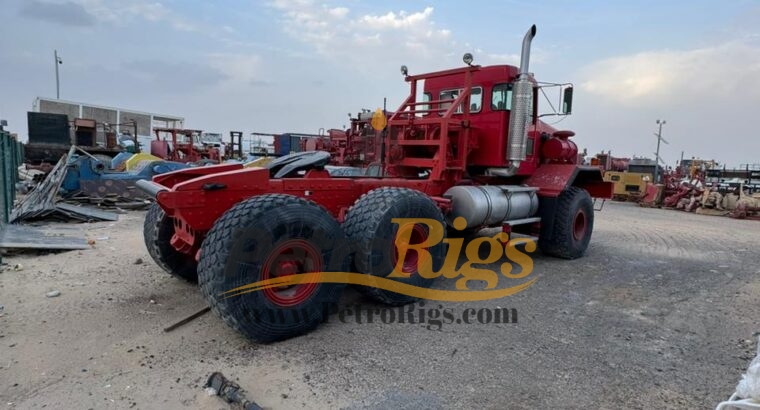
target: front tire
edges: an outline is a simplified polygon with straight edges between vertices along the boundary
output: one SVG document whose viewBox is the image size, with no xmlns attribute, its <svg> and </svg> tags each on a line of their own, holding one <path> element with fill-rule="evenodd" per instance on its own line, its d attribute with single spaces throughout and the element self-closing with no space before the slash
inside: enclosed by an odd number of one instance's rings
<svg viewBox="0 0 760 410">
<path fill-rule="evenodd" d="M 242 286 L 268 279 L 309 272 L 348 271 L 350 264 L 350 256 L 342 229 L 335 219 L 314 203 L 291 195 L 271 194 L 250 198 L 235 205 L 216 221 L 202 245 L 199 269 L 199 283 L 203 294 L 216 314 L 232 327 L 255 341 L 266 343 L 293 337 L 310 331 L 317 327 L 336 306 L 345 284 L 339 283 L 308 283 L 268 288 L 232 296 L 227 292 Z"/>
<path fill-rule="evenodd" d="M 354 246 L 354 265 L 357 272 L 385 278 L 392 273 L 397 262 L 395 241 L 399 226 L 391 221 L 395 218 L 421 218 L 432 219 L 439 222 L 442 229 L 446 226 L 443 215 L 438 207 L 427 195 L 411 189 L 386 187 L 373 190 L 359 198 L 348 212 L 343 227 L 349 240 Z M 409 277 L 392 279 L 421 288 L 429 288 L 435 280 L 422 277 L 418 271 L 419 255 L 414 251 L 409 251 L 402 265 L 402 271 Z M 376 301 L 386 304 L 396 306 L 412 303 L 418 298 L 372 287 L 360 286 L 358 290 Z M 434 272 L 440 271 L 445 255 L 445 245 L 442 241 L 427 249 L 432 258 L 432 268 Z M 415 224 L 410 237 L 410 243 L 415 244 L 422 243 L 429 235 L 429 227 L 423 224 Z"/>
<path fill-rule="evenodd" d="M 582 257 L 588 247 L 593 229 L 594 214 L 593 203 L 590 196 L 586 190 L 576 187 L 571 187 L 561 192 L 557 200 L 554 216 L 554 220 L 549 222 L 552 226 L 551 234 L 542 232 L 539 238 L 539 246 L 543 253 L 565 259 L 574 259 Z M 544 220 L 541 225 L 544 226 Z"/>
<path fill-rule="evenodd" d="M 157 203 L 153 203 L 148 211 L 144 223 L 144 241 L 149 254 L 156 263 L 161 268 L 171 275 L 189 282 L 194 283 L 198 281 L 197 268 L 197 263 L 193 256 L 178 252 L 170 243 L 171 239 L 174 234 L 174 219 L 167 216 Z"/>
</svg>

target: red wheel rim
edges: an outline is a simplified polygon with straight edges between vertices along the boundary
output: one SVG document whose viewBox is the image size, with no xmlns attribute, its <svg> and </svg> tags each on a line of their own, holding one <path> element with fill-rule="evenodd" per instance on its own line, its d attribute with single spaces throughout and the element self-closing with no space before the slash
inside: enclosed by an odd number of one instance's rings
<svg viewBox="0 0 760 410">
<path fill-rule="evenodd" d="M 587 218 L 585 213 L 583 210 L 579 210 L 576 214 L 574 219 L 573 226 L 573 236 L 575 240 L 581 240 L 585 235 L 587 227 Z"/>
<path fill-rule="evenodd" d="M 264 280 L 299 274 L 322 271 L 322 257 L 318 249 L 308 242 L 300 239 L 290 239 L 280 244 L 272 250 L 263 263 L 261 279 Z M 298 305 L 308 299 L 315 291 L 318 283 L 303 283 L 305 284 L 289 285 L 266 288 L 261 291 L 274 304 L 285 307 Z"/>
<path fill-rule="evenodd" d="M 403 273 L 410 274 L 416 273 L 418 271 L 419 255 L 417 251 L 411 250 L 407 250 L 401 269 Z M 427 240 L 428 235 L 424 228 L 420 224 L 415 224 L 413 227 L 412 232 L 410 236 L 408 245 L 420 244 Z M 395 239 L 391 246 L 393 247 L 393 258 L 392 262 L 394 267 L 398 264 L 398 248 L 395 243 Z M 398 229 L 404 229 L 403 227 Z M 401 246 L 405 246 L 402 243 Z"/>
</svg>

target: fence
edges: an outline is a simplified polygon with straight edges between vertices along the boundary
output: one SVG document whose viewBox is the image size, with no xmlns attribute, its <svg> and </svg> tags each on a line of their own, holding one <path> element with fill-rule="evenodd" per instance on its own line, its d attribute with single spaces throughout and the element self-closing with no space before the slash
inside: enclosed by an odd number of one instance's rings
<svg viewBox="0 0 760 410">
<path fill-rule="evenodd" d="M 11 211 L 13 207 L 16 192 L 15 185 L 18 181 L 18 167 L 22 164 L 24 156 L 24 146 L 14 138 L 6 131 L 0 130 L 0 204 L 2 207 L 2 213 L 0 216 L 0 230 L 7 223 Z"/>
</svg>

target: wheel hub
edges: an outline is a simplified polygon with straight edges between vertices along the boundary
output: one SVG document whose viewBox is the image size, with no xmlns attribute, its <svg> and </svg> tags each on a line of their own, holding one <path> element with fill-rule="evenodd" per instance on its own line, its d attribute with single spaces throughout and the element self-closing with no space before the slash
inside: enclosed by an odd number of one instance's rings
<svg viewBox="0 0 760 410">
<path fill-rule="evenodd" d="M 321 253 L 309 242 L 299 239 L 291 239 L 283 242 L 273 249 L 263 263 L 261 279 L 264 280 L 301 274 L 322 271 L 322 262 Z M 286 307 L 301 304 L 311 296 L 317 287 L 317 283 L 305 283 L 301 284 L 277 286 L 261 290 L 269 300 L 276 305 Z"/>
<path fill-rule="evenodd" d="M 415 224 L 409 237 L 409 240 L 400 240 L 397 244 L 394 240 L 393 249 L 393 253 L 392 262 L 395 267 L 398 263 L 398 259 L 399 249 L 407 249 L 404 260 L 401 267 L 402 272 L 410 275 L 418 271 L 419 255 L 417 251 L 407 250 L 410 245 L 422 243 L 427 240 L 428 235 L 424 228 L 420 224 Z M 398 229 L 410 229 L 406 227 L 402 227 Z"/>
<path fill-rule="evenodd" d="M 573 223 L 573 236 L 575 240 L 582 240 L 586 233 L 587 225 L 587 218 L 585 213 L 583 210 L 579 210 L 576 214 Z"/>
</svg>

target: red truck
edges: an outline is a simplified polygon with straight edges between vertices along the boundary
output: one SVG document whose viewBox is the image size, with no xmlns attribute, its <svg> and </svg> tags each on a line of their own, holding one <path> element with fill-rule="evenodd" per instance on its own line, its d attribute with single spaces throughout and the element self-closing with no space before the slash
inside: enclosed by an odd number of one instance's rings
<svg viewBox="0 0 760 410">
<path fill-rule="evenodd" d="M 308 332 L 325 319 L 324 305 L 336 303 L 345 284 L 324 282 L 271 287 L 230 297 L 230 291 L 250 283 L 331 269 L 388 278 L 398 262 L 406 276 L 392 279 L 425 289 L 434 282 L 418 274 L 422 261 L 415 252 L 406 252 L 403 262 L 397 260 L 396 236 L 399 232 L 393 218 L 420 218 L 450 225 L 460 215 L 467 223 L 450 231 L 458 234 L 496 225 L 506 232 L 538 236 L 538 246 L 545 254 L 568 259 L 581 257 L 589 246 L 594 220 L 593 198 L 612 198 L 612 184 L 603 181 L 599 167 L 579 166 L 573 132 L 554 129 L 538 119 L 540 86 L 528 71 L 531 42 L 537 31 L 533 25 L 524 37 L 520 67 L 501 65 L 484 67 L 473 65 L 471 55 L 465 55 L 465 67 L 411 76 L 401 67 L 411 93 L 388 119 L 382 143 L 382 176 L 332 177 L 324 168 L 331 160 L 329 152 L 303 152 L 279 158 L 264 168 L 245 168 L 237 164 L 188 169 L 158 176 L 140 186 L 156 197 L 156 203 L 146 216 L 144 235 L 150 255 L 169 273 L 198 283 L 213 310 L 231 326 L 256 341 L 269 342 Z M 362 290 L 376 301 L 394 305 L 410 303 L 416 299 L 390 291 L 367 287 Z M 442 267 L 446 244 L 439 242 L 428 249 L 434 269 Z M 430 233 L 428 225 L 414 225 L 410 240 L 423 244 Z M 572 87 L 563 91 L 563 114 L 571 113 Z M 334 243 L 349 243 L 349 256 L 330 246 Z M 424 94 L 417 96 L 418 81 L 424 81 Z M 262 309 L 285 314 L 259 316 Z"/>
</svg>

